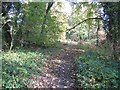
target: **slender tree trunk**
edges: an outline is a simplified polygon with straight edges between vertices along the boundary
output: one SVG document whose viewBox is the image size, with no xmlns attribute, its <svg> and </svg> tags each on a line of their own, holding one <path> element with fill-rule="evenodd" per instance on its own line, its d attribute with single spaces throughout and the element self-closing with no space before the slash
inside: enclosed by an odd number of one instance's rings
<svg viewBox="0 0 120 90">
<path fill-rule="evenodd" d="M 41 46 L 45 46 L 44 40 L 45 42 L 45 35 L 44 37 L 45 33 L 45 27 L 47 18 L 48 12 L 49 12 L 51 7 L 52 7 L 54 2 L 49 2 L 45 13 L 43 22 L 41 30 L 41 38 L 42 36 L 41 40 L 42 38 L 41 42 L 43 45 Z"/>
<path fill-rule="evenodd" d="M 116 37 L 116 33 L 114 34 L 113 45 L 113 56 L 114 60 L 115 60 L 119 59 L 117 57 L 117 52 L 116 48 L 117 46 Z"/>
<path fill-rule="evenodd" d="M 98 19 L 98 24 L 97 33 L 96 31 L 97 36 L 96 45 L 99 46 L 99 37 L 98 32 L 100 28 L 99 24 L 99 20 Z"/>
<path fill-rule="evenodd" d="M 13 27 L 14 26 L 10 25 L 10 29 L 11 41 L 9 50 L 11 51 L 13 49 L 14 43 L 14 36 L 13 31 Z"/>
<path fill-rule="evenodd" d="M 119 19 L 118 15 L 119 17 L 118 12 L 116 12 L 116 14 L 114 16 L 114 31 L 116 32 L 113 32 L 113 54 L 114 60 L 118 60 L 119 59 L 117 47 L 118 47 L 118 35 L 117 37 L 118 33 L 117 31 L 119 30 L 118 25 L 119 27 L 118 20 Z"/>
<path fill-rule="evenodd" d="M 42 35 L 45 29 L 46 20 L 47 16 L 47 14 L 45 14 L 42 26 L 41 35 Z"/>
<path fill-rule="evenodd" d="M 9 50 L 11 51 L 13 49 L 13 45 L 14 39 L 12 37 L 10 48 Z"/>
<path fill-rule="evenodd" d="M 51 7 L 53 6 L 54 2 L 49 2 L 45 13 L 43 22 L 42 27 L 41 33 L 42 35 L 45 29 L 45 26 L 47 18 L 48 13 Z"/>
</svg>

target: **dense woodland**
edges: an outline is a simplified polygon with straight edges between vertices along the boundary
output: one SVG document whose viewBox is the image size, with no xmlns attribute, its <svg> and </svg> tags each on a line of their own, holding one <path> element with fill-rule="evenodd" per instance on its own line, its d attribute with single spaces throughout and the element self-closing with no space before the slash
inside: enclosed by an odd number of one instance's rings
<svg viewBox="0 0 120 90">
<path fill-rule="evenodd" d="M 63 88 L 67 87 L 68 88 L 73 87 L 89 89 L 90 88 L 98 89 L 100 88 L 103 90 L 106 88 L 119 88 L 119 77 L 120 43 L 120 2 L 99 2 L 95 1 L 87 2 L 73 2 L 70 0 L 65 0 L 65 2 L 28 2 L 23 0 L 23 2 L 2 2 L 1 7 L 2 5 L 2 13 L 0 14 L 1 20 L 1 26 L 2 26 L 0 30 L 2 39 L 1 43 L 2 43 L 1 53 L 2 71 L 2 76 L 0 80 L 1 82 L 2 88 Z M 43 72 L 46 67 L 52 68 L 44 73 L 46 75 L 50 74 L 51 76 L 44 77 L 47 81 L 45 85 L 44 79 L 40 80 L 36 77 L 43 77 Z M 57 72 L 58 76 L 55 77 L 58 78 L 59 74 L 64 75 L 59 78 L 63 84 L 58 83 L 54 82 L 53 77 Z M 58 71 L 55 72 L 55 68 L 60 66 Z M 54 62 L 59 62 L 56 67 Z M 68 68 L 73 71 L 74 74 L 70 71 L 66 68 Z M 70 76 L 73 76 L 75 80 L 71 79 Z M 64 81 L 62 81 L 62 77 L 65 77 Z M 53 84 L 48 84 L 49 81 Z M 49 73 L 51 69 L 53 72 Z M 72 81 L 75 83 L 71 85 Z M 63 66 L 64 70 L 61 70 Z M 47 79 L 53 78 L 50 80 Z"/>
</svg>

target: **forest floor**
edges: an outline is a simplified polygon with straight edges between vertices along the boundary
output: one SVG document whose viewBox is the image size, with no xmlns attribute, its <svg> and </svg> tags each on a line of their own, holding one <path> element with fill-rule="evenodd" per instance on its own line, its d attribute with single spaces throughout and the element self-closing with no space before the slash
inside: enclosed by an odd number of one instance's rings
<svg viewBox="0 0 120 90">
<path fill-rule="evenodd" d="M 31 47 L 27 49 L 18 48 L 9 52 L 6 51 L 0 54 L 1 55 L 0 60 L 2 60 L 2 87 L 5 88 L 25 88 L 23 87 L 30 88 L 71 88 L 75 89 L 80 88 L 112 88 L 110 87 L 117 88 L 118 86 L 118 81 L 120 81 L 118 77 L 118 71 L 119 61 L 113 60 L 111 56 L 112 53 L 111 48 L 107 47 L 96 47 L 94 43 L 87 42 L 83 41 L 82 41 L 78 43 L 76 42 L 64 42 L 62 46 L 61 44 L 60 47 L 46 48 L 35 47 Z"/>
<path fill-rule="evenodd" d="M 33 82 L 32 86 L 29 87 L 38 88 L 66 88 L 77 87 L 76 76 L 76 70 L 75 61 L 78 56 L 83 52 L 85 51 L 77 47 L 77 43 L 76 42 L 72 42 L 70 43 L 65 43 L 63 46 L 62 50 L 58 52 L 54 55 L 53 55 L 47 59 L 46 63 L 45 61 L 45 66 L 42 72 L 42 75 L 38 76 L 33 78 Z"/>
</svg>

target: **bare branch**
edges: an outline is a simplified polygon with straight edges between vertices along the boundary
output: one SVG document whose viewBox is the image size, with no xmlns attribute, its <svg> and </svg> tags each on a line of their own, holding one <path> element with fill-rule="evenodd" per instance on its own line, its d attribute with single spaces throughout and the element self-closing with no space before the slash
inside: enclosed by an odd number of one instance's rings
<svg viewBox="0 0 120 90">
<path fill-rule="evenodd" d="M 96 18 L 88 18 L 82 21 L 75 25 L 71 28 L 67 29 L 69 31 L 76 28 L 76 27 L 84 22 L 89 20 L 92 19 L 98 19 L 102 20 L 102 18 L 94 17 Z"/>
</svg>

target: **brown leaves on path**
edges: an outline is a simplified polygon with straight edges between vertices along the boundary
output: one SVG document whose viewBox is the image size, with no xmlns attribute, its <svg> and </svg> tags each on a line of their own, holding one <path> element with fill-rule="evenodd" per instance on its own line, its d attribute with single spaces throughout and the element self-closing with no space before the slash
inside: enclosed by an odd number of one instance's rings
<svg viewBox="0 0 120 90">
<path fill-rule="evenodd" d="M 81 52 L 82 52 L 84 51 L 76 47 L 76 45 L 65 45 L 63 48 L 63 50 L 57 53 L 55 54 L 57 55 L 52 56 L 49 58 L 48 59 L 45 63 L 45 66 L 43 70 L 42 75 L 41 75 L 37 77 L 36 76 L 33 78 L 33 82 L 32 86 L 29 87 L 36 88 L 66 88 L 77 87 L 76 80 L 76 70 L 75 59 L 79 56 Z"/>
</svg>

